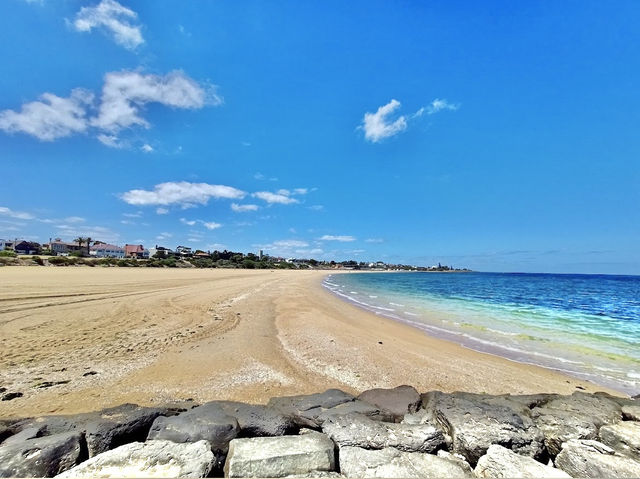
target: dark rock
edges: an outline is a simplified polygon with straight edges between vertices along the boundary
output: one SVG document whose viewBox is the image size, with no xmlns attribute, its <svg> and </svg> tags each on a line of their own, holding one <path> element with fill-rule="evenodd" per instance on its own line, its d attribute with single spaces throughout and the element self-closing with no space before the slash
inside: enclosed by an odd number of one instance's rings
<svg viewBox="0 0 640 479">
<path fill-rule="evenodd" d="M 429 424 L 419 424 L 415 425 L 379 422 L 358 414 L 329 417 L 323 424 L 322 429 L 338 446 L 351 446 L 369 449 L 382 449 L 388 447 L 393 447 L 403 451 L 433 453 L 445 446 L 445 438 L 440 430 Z"/>
<path fill-rule="evenodd" d="M 543 431 L 545 438 L 545 445 L 550 455 L 554 457 L 559 453 L 563 443 L 572 439 L 596 439 L 599 429 L 602 425 L 616 423 L 622 419 L 621 406 L 608 395 L 593 395 L 575 391 L 571 396 L 558 396 L 541 406 L 532 409 L 531 415 L 539 429 Z"/>
<path fill-rule="evenodd" d="M 7 389 L 4 387 L 0 387 L 0 393 L 2 393 L 6 392 Z"/>
<path fill-rule="evenodd" d="M 635 478 L 640 477 L 640 462 L 617 453 L 611 448 L 601 443 L 591 440 L 571 440 L 563 444 L 562 450 L 558 455 L 555 462 L 557 467 L 563 470 L 573 477 L 599 478 L 604 477 L 616 477 Z"/>
<path fill-rule="evenodd" d="M 46 426 L 40 425 L 26 428 L 15 434 L 11 436 L 2 443 L 2 446 L 10 445 L 25 441 L 26 440 L 42 437 L 46 432 Z"/>
<path fill-rule="evenodd" d="M 535 458 L 544 457 L 543 435 L 523 409 L 502 398 L 499 404 L 491 404 L 484 401 L 478 396 L 461 393 L 444 394 L 436 391 L 423 395 L 424 421 L 428 420 L 440 426 L 451 439 L 452 452 L 463 455 L 473 467 L 480 457 L 485 454 L 490 445 L 497 444 L 507 447 L 517 453 Z"/>
<path fill-rule="evenodd" d="M 326 409 L 330 409 L 342 404 L 354 401 L 356 397 L 337 389 L 330 389 L 324 392 L 308 395 L 289 396 L 273 398 L 268 401 L 268 406 L 280 411 L 294 420 L 298 426 L 315 428 L 319 427 L 316 418 Z"/>
<path fill-rule="evenodd" d="M 221 405 L 216 402 L 209 402 L 173 417 L 160 417 L 155 420 L 148 434 L 148 440 L 166 440 L 178 443 L 188 443 L 204 440 L 209 442 L 216 459 L 214 466 L 214 470 L 218 471 L 223 465 L 228 450 L 229 442 L 239 434 L 240 427 L 235 417 L 227 415 Z"/>
<path fill-rule="evenodd" d="M 280 436 L 297 432 L 297 427 L 291 418 L 270 407 L 262 405 L 254 405 L 230 401 L 217 401 L 221 408 L 227 415 L 235 417 L 240 427 L 240 436 L 245 437 Z"/>
<path fill-rule="evenodd" d="M 166 408 L 151 408 L 143 407 L 133 404 L 126 404 L 99 411 L 74 415 L 44 416 L 22 420 L 14 425 L 18 431 L 33 427 L 43 426 L 47 431 L 42 435 L 49 435 L 70 432 L 86 433 L 86 440 L 90 457 L 123 444 L 136 441 L 144 441 L 154 420 L 159 416 L 173 414 L 173 410 Z"/>
<path fill-rule="evenodd" d="M 86 451 L 84 447 L 82 433 L 68 432 L 50 436 L 31 439 L 13 444 L 0 446 L 0 477 L 52 477 L 74 466 L 86 458 Z"/>
<path fill-rule="evenodd" d="M 391 422 L 395 422 L 395 416 L 388 411 L 360 400 L 354 400 L 356 401 L 341 404 L 329 409 L 319 409 L 307 411 L 308 415 L 313 418 L 319 427 L 328 419 L 335 416 L 350 414 L 357 414 L 365 416 L 373 420 Z"/>
<path fill-rule="evenodd" d="M 160 416 L 172 412 L 165 409 L 143 407 L 133 404 L 125 404 L 120 406 L 102 410 L 97 418 L 86 423 L 86 439 L 90 457 L 127 443 L 138 441 L 144 441 L 154 421 Z"/>
<path fill-rule="evenodd" d="M 89 371 L 87 372 L 82 374 L 83 377 L 92 376 L 92 375 L 96 375 L 99 374 L 95 371 Z"/>
<path fill-rule="evenodd" d="M 22 397 L 24 393 L 20 392 L 11 392 L 3 395 L 1 399 L 3 401 L 7 401 Z"/>
<path fill-rule="evenodd" d="M 378 388 L 365 391 L 358 396 L 358 399 L 379 407 L 392 413 L 397 421 L 401 420 L 405 414 L 414 413 L 418 410 L 421 404 L 421 399 L 419 394 L 412 386 L 403 385 L 392 389 L 382 389 Z"/>
<path fill-rule="evenodd" d="M 33 388 L 40 389 L 49 388 L 58 385 L 66 384 L 70 382 L 69 380 L 62 380 L 60 381 L 44 381 L 37 384 L 33 386 Z"/>
</svg>

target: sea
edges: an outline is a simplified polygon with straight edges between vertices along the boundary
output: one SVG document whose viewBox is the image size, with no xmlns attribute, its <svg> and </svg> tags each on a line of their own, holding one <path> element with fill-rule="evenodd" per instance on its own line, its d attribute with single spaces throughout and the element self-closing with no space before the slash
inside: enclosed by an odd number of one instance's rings
<svg viewBox="0 0 640 479">
<path fill-rule="evenodd" d="M 632 395 L 640 394 L 640 276 L 553 274 L 485 273 L 382 272 L 368 273 L 333 274 L 324 279 L 323 285 L 337 296 L 373 313 L 408 324 L 432 336 L 453 341 L 473 350 L 498 355 L 514 361 L 542 366 Z"/>
</svg>

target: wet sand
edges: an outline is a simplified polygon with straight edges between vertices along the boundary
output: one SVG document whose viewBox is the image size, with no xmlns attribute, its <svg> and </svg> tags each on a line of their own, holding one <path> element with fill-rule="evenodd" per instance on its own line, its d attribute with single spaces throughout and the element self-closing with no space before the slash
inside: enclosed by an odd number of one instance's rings
<svg viewBox="0 0 640 479">
<path fill-rule="evenodd" d="M 320 285 L 327 271 L 278 271 L 62 267 L 2 267 L 0 273 L 0 386 L 11 392 L 22 392 L 24 397 L 0 402 L 0 417 L 84 412 L 128 402 L 150 405 L 193 399 L 196 403 L 222 398 L 263 404 L 272 396 L 318 392 L 333 386 L 354 393 L 370 388 L 411 384 L 421 391 L 433 390 L 515 394 L 545 392 L 572 393 L 578 386 L 588 391 L 611 390 L 548 370 L 465 349 L 451 342 L 433 338 L 420 331 L 360 309 L 333 296 Z"/>
</svg>

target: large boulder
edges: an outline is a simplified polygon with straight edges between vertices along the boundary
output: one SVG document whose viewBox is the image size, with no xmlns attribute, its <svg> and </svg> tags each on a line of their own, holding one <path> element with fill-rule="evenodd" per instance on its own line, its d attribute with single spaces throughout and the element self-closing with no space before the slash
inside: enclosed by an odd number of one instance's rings
<svg viewBox="0 0 640 479">
<path fill-rule="evenodd" d="M 73 467 L 86 457 L 87 452 L 83 453 L 83 434 L 76 432 L 67 432 L 44 437 L 39 437 L 0 446 L 0 477 L 52 477 Z"/>
<path fill-rule="evenodd" d="M 97 417 L 87 422 L 85 427 L 87 444 L 90 457 L 131 442 L 145 441 L 151 426 L 156 419 L 166 414 L 174 414 L 171 410 L 156 408 L 142 407 L 135 404 L 125 404 L 117 407 L 105 409 L 99 412 Z"/>
<path fill-rule="evenodd" d="M 335 416 L 351 414 L 357 414 L 365 416 L 373 420 L 393 422 L 395 421 L 395 416 L 388 411 L 379 407 L 360 400 L 355 400 L 352 402 L 344 403 L 331 408 L 320 411 L 313 411 L 309 411 L 310 415 L 319 427 L 328 419 Z"/>
<path fill-rule="evenodd" d="M 563 444 L 562 450 L 558 455 L 555 462 L 556 466 L 566 472 L 573 477 L 597 478 L 606 477 L 635 478 L 640 477 L 640 462 L 615 452 L 613 449 L 599 442 L 591 440 L 571 440 Z"/>
<path fill-rule="evenodd" d="M 274 478 L 295 475 L 317 474 L 318 471 L 335 471 L 335 445 L 326 435 L 316 432 L 309 432 L 302 435 L 295 436 L 265 437 L 235 439 L 231 441 L 224 469 L 225 477 L 270 477 Z"/>
<path fill-rule="evenodd" d="M 541 463 L 530 457 L 517 454 L 510 450 L 499 445 L 491 445 L 484 456 L 479 459 L 474 472 L 477 477 L 486 478 L 571 478 L 566 472 Z"/>
<path fill-rule="evenodd" d="M 237 436 L 240 430 L 239 424 L 235 417 L 227 415 L 219 404 L 215 402 L 210 402 L 197 407 L 176 416 L 166 417 L 158 417 L 152 425 L 147 440 L 166 440 L 178 443 L 186 443 L 204 440 L 210 444 L 212 450 L 216 457 L 216 468 L 222 467 L 228 448 L 229 442 Z"/>
<path fill-rule="evenodd" d="M 469 468 L 464 467 L 460 462 L 429 454 L 403 451 L 393 448 L 388 448 L 377 450 L 371 450 L 355 447 L 346 446 L 339 449 L 341 473 L 347 477 L 354 477 L 371 478 L 375 477 L 390 478 L 451 478 L 474 477 Z"/>
<path fill-rule="evenodd" d="M 81 477 L 92 477 L 96 478 L 119 477 L 123 478 L 136 477 L 179 477 L 196 478 L 207 477 L 212 467 L 214 459 L 210 444 L 205 441 L 199 441 L 194 443 L 180 444 L 168 441 L 149 441 L 145 443 L 134 442 L 100 454 L 58 476 L 62 478 Z"/>
<path fill-rule="evenodd" d="M 329 389 L 322 393 L 307 395 L 287 396 L 271 398 L 268 402 L 267 406 L 273 408 L 292 418 L 300 427 L 318 427 L 317 417 L 326 410 L 345 403 L 353 402 L 356 397 L 337 389 Z"/>
<path fill-rule="evenodd" d="M 545 436 L 545 445 L 550 455 L 554 457 L 559 453 L 564 442 L 574 439 L 596 439 L 600 427 L 606 424 L 610 424 L 620 421 L 622 417 L 621 406 L 608 395 L 593 395 L 580 392 L 576 392 L 569 396 L 558 396 L 542 405 L 531 410 L 531 415 L 535 423 Z"/>
<path fill-rule="evenodd" d="M 368 449 L 381 449 L 389 447 L 394 447 L 400 450 L 412 452 L 424 452 L 433 453 L 445 446 L 445 440 L 442 431 L 429 424 L 412 425 L 381 422 L 356 414 L 336 416 L 331 417 L 324 422 L 322 428 L 324 433 L 328 435 L 338 446 L 353 446 Z"/>
<path fill-rule="evenodd" d="M 100 411 L 73 415 L 45 416 L 27 419 L 17 422 L 13 426 L 16 431 L 39 429 L 42 436 L 57 434 L 65 432 L 76 432 L 85 434 L 90 457 L 130 442 L 139 441 L 144 441 L 154 420 L 161 415 L 175 414 L 174 410 L 167 408 L 158 408 L 142 407 L 135 404 L 124 404 L 116 407 L 104 409 Z"/>
<path fill-rule="evenodd" d="M 295 424 L 291 418 L 278 411 L 273 408 L 262 405 L 256 405 L 230 401 L 220 401 L 216 403 L 219 404 L 223 412 L 230 416 L 235 417 L 240 427 L 240 436 L 247 437 L 272 436 L 279 436 L 296 432 L 297 428 Z"/>
<path fill-rule="evenodd" d="M 493 404 L 486 401 L 480 396 L 461 393 L 446 394 L 435 391 L 423 395 L 423 414 L 421 422 L 431 422 L 441 428 L 450 439 L 452 452 L 462 454 L 474 467 L 480 457 L 485 454 L 490 445 L 495 444 L 503 445 L 520 454 L 536 458 L 544 456 L 543 434 L 534 424 L 532 420 L 524 409 L 505 400 Z"/>
<path fill-rule="evenodd" d="M 626 421 L 611 425 L 601 426 L 599 433 L 600 441 L 610 447 L 621 453 L 640 461 L 640 422 Z"/>
<path fill-rule="evenodd" d="M 378 388 L 365 391 L 358 396 L 358 399 L 381 408 L 392 413 L 397 423 L 407 414 L 414 413 L 418 410 L 421 404 L 421 398 L 419 393 L 412 386 L 403 385 L 392 389 L 386 389 Z"/>
</svg>

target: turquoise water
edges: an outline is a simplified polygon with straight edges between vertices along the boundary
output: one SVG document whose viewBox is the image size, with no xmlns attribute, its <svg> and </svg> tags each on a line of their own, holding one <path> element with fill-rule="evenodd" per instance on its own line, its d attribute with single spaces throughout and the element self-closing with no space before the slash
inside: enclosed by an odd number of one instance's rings
<svg viewBox="0 0 640 479">
<path fill-rule="evenodd" d="M 434 336 L 454 341 L 474 350 L 496 354 L 516 361 L 539 365 L 634 395 L 640 393 L 640 276 L 528 274 L 484 273 L 352 273 L 327 276 L 323 285 L 340 297 L 377 314 L 410 324 Z"/>
</svg>

